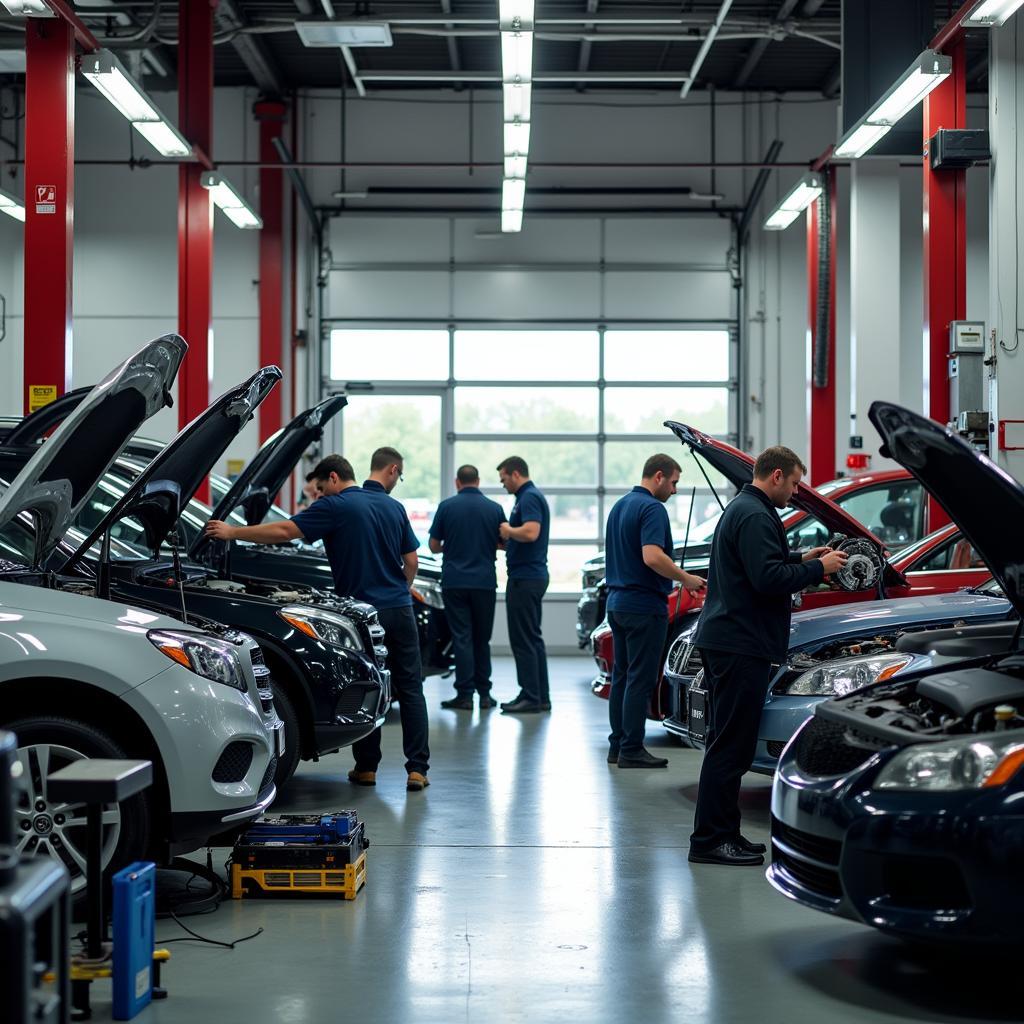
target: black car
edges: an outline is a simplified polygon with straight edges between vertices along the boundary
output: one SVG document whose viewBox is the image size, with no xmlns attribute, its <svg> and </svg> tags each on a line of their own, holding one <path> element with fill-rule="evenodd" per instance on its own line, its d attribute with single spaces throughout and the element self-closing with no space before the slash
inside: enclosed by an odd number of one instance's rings
<svg viewBox="0 0 1024 1024">
<path fill-rule="evenodd" d="M 947 656 L 944 662 L 821 704 L 783 752 L 772 793 L 772 862 L 767 878 L 777 889 L 803 905 L 858 921 L 902 937 L 939 942 L 1017 944 L 1024 899 L 1019 883 L 1024 847 L 1024 660 L 1019 625 L 1012 635 L 961 635 L 929 643 L 929 652 Z M 1024 487 L 949 430 L 897 405 L 875 402 L 869 416 L 884 439 L 883 454 L 901 463 L 932 493 L 983 557 L 1019 615 L 1024 607 L 1024 583 L 1017 526 L 1024 514 Z"/>
<path fill-rule="evenodd" d="M 211 468 L 282 375 L 276 367 L 268 367 L 219 398 L 187 427 L 130 483 L 112 491 L 110 473 L 85 503 L 76 521 L 77 529 L 50 559 L 49 567 L 86 585 L 96 593 L 179 616 L 200 616 L 250 633 L 260 645 L 272 674 L 275 707 L 286 728 L 285 753 L 277 765 L 278 786 L 289 779 L 299 759 L 314 759 L 357 741 L 382 723 L 391 699 L 383 631 L 371 606 L 300 584 L 260 580 L 235 571 L 228 577 L 194 561 L 177 545 L 169 554 L 165 545 L 181 512 Z M 0 475 L 10 480 L 33 452 L 5 447 L 0 450 Z M 78 430 L 62 439 L 73 450 L 86 450 L 94 441 Z"/>
</svg>

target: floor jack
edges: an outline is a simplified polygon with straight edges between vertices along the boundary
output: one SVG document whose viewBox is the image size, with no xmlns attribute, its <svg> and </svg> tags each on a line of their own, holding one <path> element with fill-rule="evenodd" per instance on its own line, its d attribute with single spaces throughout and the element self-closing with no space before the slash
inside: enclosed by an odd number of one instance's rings
<svg viewBox="0 0 1024 1024">
<path fill-rule="evenodd" d="M 135 862 L 113 877 L 114 904 L 113 949 L 107 941 L 107 926 L 103 903 L 102 864 L 102 812 L 105 804 L 120 804 L 152 784 L 152 764 L 148 761 L 80 759 L 48 777 L 48 794 L 53 801 L 84 804 L 87 810 L 87 935 L 85 955 L 71 958 L 71 997 L 73 1021 L 91 1019 L 90 986 L 97 978 L 112 978 L 114 1002 L 113 1018 L 128 1021 L 153 999 L 166 998 L 167 992 L 160 985 L 161 965 L 171 957 L 167 950 L 154 950 L 155 890 L 155 868 L 151 862 Z"/>
</svg>

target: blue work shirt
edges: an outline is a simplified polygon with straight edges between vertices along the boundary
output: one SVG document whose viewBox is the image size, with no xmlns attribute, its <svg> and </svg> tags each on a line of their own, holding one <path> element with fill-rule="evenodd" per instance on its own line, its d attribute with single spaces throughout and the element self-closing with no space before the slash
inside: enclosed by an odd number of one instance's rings
<svg viewBox="0 0 1024 1024">
<path fill-rule="evenodd" d="M 506 542 L 506 560 L 509 579 L 548 579 L 547 557 L 550 522 L 550 511 L 545 497 L 532 481 L 526 481 L 515 494 L 515 503 L 508 520 L 511 527 L 518 527 L 530 522 L 540 523 L 540 532 L 537 540 L 531 543 L 515 541 L 511 539 Z"/>
<path fill-rule="evenodd" d="M 499 525 L 505 521 L 504 511 L 498 503 L 486 497 L 474 486 L 464 486 L 457 494 L 442 501 L 437 508 L 430 530 L 430 537 L 443 543 L 442 588 L 494 590 L 497 586 L 495 565 L 497 546 L 500 541 Z"/>
<path fill-rule="evenodd" d="M 672 558 L 674 549 L 669 518 L 664 505 L 643 486 L 637 486 L 616 502 L 609 515 L 606 530 L 606 582 L 608 589 L 607 609 L 625 613 L 667 616 L 667 595 L 672 591 L 672 582 L 657 573 L 643 562 L 643 545 L 656 545 Z"/>
<path fill-rule="evenodd" d="M 338 494 L 321 497 L 306 509 L 293 516 L 292 520 L 308 542 L 323 539 L 337 594 L 356 598 L 375 606 L 378 610 L 411 606 L 412 599 L 404 571 L 403 555 L 416 550 L 419 546 L 404 508 L 397 500 L 390 497 L 379 482 L 369 479 L 361 487 L 350 487 Z"/>
</svg>

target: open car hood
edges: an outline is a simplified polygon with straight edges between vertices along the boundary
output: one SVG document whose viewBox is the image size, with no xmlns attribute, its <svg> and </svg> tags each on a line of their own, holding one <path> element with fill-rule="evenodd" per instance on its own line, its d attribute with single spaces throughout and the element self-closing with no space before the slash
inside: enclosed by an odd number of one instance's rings
<svg viewBox="0 0 1024 1024">
<path fill-rule="evenodd" d="M 32 454 L 0 499 L 0 525 L 4 525 L 25 511 L 32 516 L 36 531 L 34 568 L 44 563 L 56 547 L 91 493 L 130 437 L 144 421 L 171 402 L 169 391 L 188 348 L 185 340 L 176 335 L 168 335 L 151 342 L 119 366 L 81 398 L 71 412 L 67 412 L 52 437 Z"/>
<path fill-rule="evenodd" d="M 38 444 L 75 409 L 79 406 L 92 390 L 92 386 L 85 386 L 68 392 L 23 418 L 4 438 L 4 444 L 13 447 L 28 446 Z"/>
<path fill-rule="evenodd" d="M 896 461 L 906 468 L 942 506 L 982 558 L 1018 612 L 1024 615 L 1024 558 L 1015 525 L 1024 518 L 1024 486 L 950 430 L 915 412 L 889 402 L 875 401 L 869 409 L 869 418 L 883 439 L 881 454 Z"/>
<path fill-rule="evenodd" d="M 345 395 L 335 395 L 297 416 L 280 431 L 266 440 L 257 453 L 213 510 L 211 519 L 226 520 L 233 511 L 240 508 L 248 525 L 256 525 L 262 522 L 270 508 L 275 495 L 279 492 L 309 446 L 321 439 L 326 424 L 348 404 Z M 190 553 L 193 558 L 200 558 L 201 551 L 213 541 L 204 534 L 200 534 L 193 544 Z"/>
<path fill-rule="evenodd" d="M 702 459 L 724 476 L 738 489 L 752 481 L 755 460 L 748 454 L 685 424 L 674 421 L 664 423 L 694 455 Z M 801 483 L 790 503 L 791 507 L 797 508 L 815 517 L 829 532 L 868 540 L 882 552 L 886 546 L 865 526 L 824 495 L 820 494 L 807 484 Z M 886 560 L 883 580 L 887 586 L 903 586 L 907 584 L 906 578 Z"/>
<path fill-rule="evenodd" d="M 65 568 L 82 558 L 113 524 L 129 516 L 142 523 L 149 550 L 156 556 L 185 506 L 226 449 L 254 415 L 255 410 L 282 377 L 279 367 L 271 366 L 261 369 L 249 379 L 226 392 L 183 429 L 144 469 L 76 551 Z M 47 451 L 53 443 L 52 439 L 42 449 Z"/>
</svg>

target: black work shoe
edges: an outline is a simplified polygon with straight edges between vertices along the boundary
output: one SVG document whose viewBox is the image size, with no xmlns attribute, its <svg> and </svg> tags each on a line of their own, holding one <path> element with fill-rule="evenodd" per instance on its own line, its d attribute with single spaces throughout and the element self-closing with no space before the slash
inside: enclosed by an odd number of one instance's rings
<svg viewBox="0 0 1024 1024">
<path fill-rule="evenodd" d="M 647 750 L 642 748 L 638 754 L 626 754 L 620 753 L 617 762 L 618 768 L 667 768 L 669 763 L 667 759 L 653 756 Z"/>
<path fill-rule="evenodd" d="M 749 840 L 741 834 L 734 840 L 740 847 L 751 853 L 764 854 L 767 848 L 764 843 L 757 842 L 753 842 Z"/>
<path fill-rule="evenodd" d="M 540 710 L 546 712 L 550 712 L 552 708 L 550 701 L 542 702 L 539 705 Z"/>
<path fill-rule="evenodd" d="M 479 706 L 481 710 L 487 710 L 498 706 L 498 702 L 488 695 L 483 693 L 479 698 Z"/>
<path fill-rule="evenodd" d="M 695 851 L 691 848 L 688 855 L 688 861 L 695 863 L 702 863 L 741 866 L 754 866 L 763 865 L 764 861 L 763 855 L 748 850 L 735 841 L 727 841 L 715 848 L 706 852 Z"/>
<path fill-rule="evenodd" d="M 619 751 L 618 747 L 609 747 L 607 758 L 607 763 L 610 764 L 617 765 L 619 757 Z"/>
<path fill-rule="evenodd" d="M 523 691 L 519 691 L 516 697 L 509 701 L 502 702 L 500 706 L 502 710 L 511 705 L 519 703 L 524 701 L 528 701 L 528 698 Z"/>
<path fill-rule="evenodd" d="M 440 702 L 443 709 L 468 710 L 472 711 L 474 707 L 473 701 L 471 697 L 466 697 L 458 696 L 451 699 Z"/>
<path fill-rule="evenodd" d="M 501 704 L 501 709 L 504 713 L 517 714 L 539 713 L 542 709 L 538 703 L 532 702 L 525 699 L 519 699 L 513 702 L 505 703 Z"/>
</svg>

